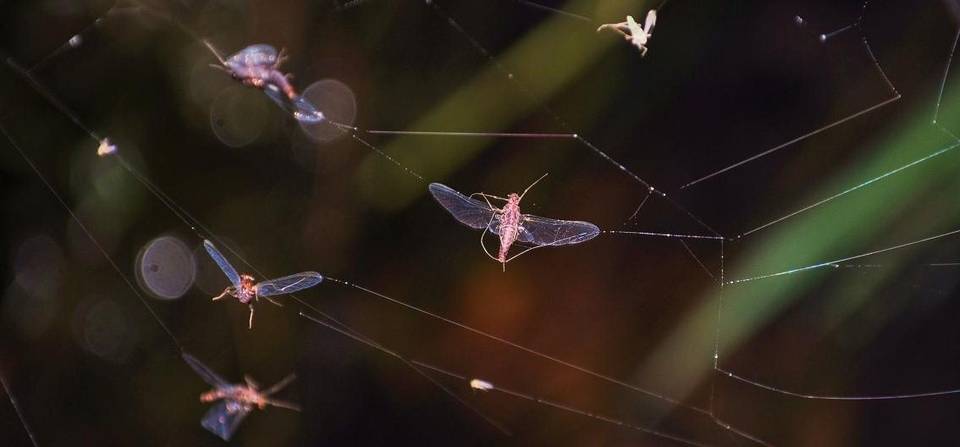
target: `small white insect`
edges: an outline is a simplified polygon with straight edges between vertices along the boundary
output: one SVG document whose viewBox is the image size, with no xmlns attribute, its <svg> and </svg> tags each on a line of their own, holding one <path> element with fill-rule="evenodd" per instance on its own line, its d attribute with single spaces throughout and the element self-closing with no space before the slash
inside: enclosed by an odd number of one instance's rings
<svg viewBox="0 0 960 447">
<path fill-rule="evenodd" d="M 98 146 L 97 152 L 98 156 L 103 157 L 115 153 L 117 149 L 116 145 L 111 144 L 108 138 L 104 138 L 100 143 L 99 148 Z"/>
<path fill-rule="evenodd" d="M 488 391 L 494 389 L 494 385 L 488 382 L 478 379 L 472 379 L 470 382 L 470 387 L 475 390 L 484 391 Z"/>
<path fill-rule="evenodd" d="M 647 49 L 647 43 L 652 36 L 652 32 L 656 22 L 656 10 L 650 10 L 647 15 L 643 28 L 630 15 L 626 16 L 626 21 L 613 24 L 603 24 L 596 30 L 599 32 L 606 29 L 610 29 L 623 35 L 625 39 L 638 48 L 641 52 L 641 57 L 645 56 Z"/>
</svg>

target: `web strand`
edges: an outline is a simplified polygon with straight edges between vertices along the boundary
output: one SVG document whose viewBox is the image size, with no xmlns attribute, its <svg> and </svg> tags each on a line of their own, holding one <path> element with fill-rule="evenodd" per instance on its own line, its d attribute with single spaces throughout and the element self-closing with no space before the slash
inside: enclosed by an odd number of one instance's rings
<svg viewBox="0 0 960 447">
<path fill-rule="evenodd" d="M 866 37 L 861 36 L 865 51 L 873 65 L 880 75 L 885 85 L 891 93 L 891 97 L 878 103 L 833 122 L 810 131 L 779 145 L 773 147 L 691 181 L 678 188 L 683 190 L 726 173 L 730 171 L 777 152 L 792 145 L 871 112 L 898 100 L 902 97 L 879 63 Z M 864 2 L 860 16 L 856 22 L 830 34 L 821 36 L 821 41 L 824 41 L 831 36 L 852 28 L 860 29 L 860 25 L 867 2 Z"/>
<path fill-rule="evenodd" d="M 574 131 L 575 138 L 600 157 L 644 187 L 647 193 L 637 212 L 651 195 L 659 196 L 686 215 L 715 236 L 702 238 L 720 240 L 721 244 L 725 237 L 693 213 L 665 193 L 643 179 L 595 145 L 584 138 Z M 435 1 L 427 2 L 451 27 L 465 38 L 470 44 L 475 49 L 503 74 L 505 78 L 514 83 L 522 93 L 530 97 L 529 89 L 522 83 L 508 70 L 482 45 L 455 20 L 449 15 L 442 11 Z M 708 416 L 718 426 L 730 432 L 756 443 L 763 445 L 770 445 L 765 442 L 740 430 L 734 428 L 715 416 L 712 410 L 706 410 L 694 406 L 692 409 Z M 639 390 L 632 386 L 621 381 L 567 363 L 553 357 L 538 353 L 536 354 L 556 363 L 567 366 L 585 373 L 645 394 L 650 392 L 644 390 Z M 454 325 L 460 326 L 486 337 L 500 341 L 521 350 L 529 349 L 461 324 L 419 309 L 414 308 L 400 301 L 398 304 L 426 313 Z M 547 105 L 542 107 L 562 128 L 569 129 L 570 127 L 560 116 Z M 669 237 L 662 234 L 649 234 L 653 236 Z M 677 400 L 656 396 L 667 401 Z M 391 297 L 380 296 L 385 299 L 393 300 Z M 668 0 L 662 3 L 661 7 L 666 4 Z M 714 398 L 711 394 L 711 405 Z M 351 284 L 344 281 L 347 286 Z"/>
<path fill-rule="evenodd" d="M 593 19 L 586 16 L 555 8 L 531 1 L 527 0 L 514 0 L 519 4 L 533 8 L 578 20 L 589 23 L 594 23 Z"/>
<path fill-rule="evenodd" d="M 779 272 L 766 274 L 729 281 L 724 284 L 731 285 L 793 274 L 825 267 L 838 267 L 841 263 L 870 256 L 900 249 L 954 235 L 960 233 L 960 228 L 947 232 L 917 240 L 900 244 L 893 246 L 851 256 L 843 258 L 791 269 Z"/>
<path fill-rule="evenodd" d="M 423 314 L 442 322 L 459 328 L 496 342 L 579 372 L 668 403 L 675 406 L 703 414 L 709 414 L 706 410 L 693 406 L 684 404 L 678 400 L 637 386 L 564 360 L 511 341 L 419 307 L 351 282 L 327 276 L 327 280 L 355 289 L 395 304 L 415 312 Z"/>
<path fill-rule="evenodd" d="M 37 439 L 33 431 L 28 424 L 24 413 L 17 400 L 14 396 L 11 389 L 2 373 L 0 373 L 0 384 L 2 384 L 4 390 L 24 430 L 28 436 L 31 442 L 34 447 L 39 447 Z"/>
<path fill-rule="evenodd" d="M 195 232 L 203 231 L 209 237 L 214 240 L 261 277 L 268 277 L 243 258 L 239 253 L 226 243 L 167 195 L 156 185 L 125 161 L 119 152 L 110 156 L 117 156 L 118 163 L 150 192 L 179 219 Z M 706 413 L 703 409 L 686 405 L 677 400 L 633 386 L 592 371 L 532 350 L 513 343 L 507 342 L 512 346 L 551 360 L 596 377 L 600 377 L 629 388 L 683 408 L 691 409 L 700 413 Z M 94 139 L 100 141 L 99 135 L 83 124 L 76 114 L 64 105 L 29 73 L 21 69 L 19 72 L 62 113 L 68 116 L 77 126 L 85 131 Z M 367 338 L 330 316 L 323 313 L 294 295 L 290 295 L 292 299 L 332 321 L 361 338 Z M 333 281 L 343 283 L 399 304 L 403 302 L 401 302 L 357 285 L 327 277 Z M 438 316 L 421 309 L 416 309 L 426 314 L 431 315 L 464 328 L 470 327 Z M 157 317 L 157 321 L 164 327 L 182 352 L 183 350 L 179 343 L 162 321 Z M 372 149 L 378 150 L 354 134 L 352 136 Z M 135 289 L 133 289 L 155 317 L 157 316 Z M 470 328 L 473 333 L 484 333 L 476 329 Z M 20 67 L 10 60 L 10 65 L 15 68 Z M 411 305 L 403 303 L 407 308 L 416 308 Z M 131 287 L 133 285 L 123 276 Z M 423 179 L 411 171 L 411 174 Z M 73 210 L 67 208 L 71 215 Z M 61 203 L 66 205 L 61 198 Z M 488 337 L 494 337 L 488 333 Z M 400 166 L 395 160 L 396 165 Z M 118 271 L 120 270 L 113 264 Z M 499 339 L 504 342 L 507 340 Z M 88 234 L 92 239 L 92 235 Z"/>
<path fill-rule="evenodd" d="M 559 403 L 554 401 L 509 389 L 489 382 L 485 382 L 490 391 L 497 391 L 512 397 L 530 401 L 545 406 L 601 421 L 607 423 L 631 429 L 686 445 L 697 446 L 703 446 L 707 445 L 661 431 L 629 423 L 597 413 L 590 412 L 568 405 Z M 469 383 L 472 379 L 467 376 L 438 368 L 413 360 L 415 364 L 453 378 Z"/>
<path fill-rule="evenodd" d="M 587 148 L 642 186 L 648 191 L 656 194 L 710 232 L 720 237 L 720 234 L 705 222 L 665 193 L 659 190 L 594 144 L 582 137 L 580 133 L 572 131 L 571 135 Z M 427 3 L 435 12 L 446 20 L 447 24 L 465 38 L 474 49 L 498 70 L 506 79 L 514 84 L 522 94 L 526 95 L 528 99 L 533 99 L 529 88 L 523 83 L 510 71 L 505 67 L 478 41 L 459 24 L 453 17 L 446 13 L 438 6 L 436 1 L 431 1 Z M 554 121 L 558 123 L 564 130 L 572 127 L 547 105 L 542 105 L 542 109 L 548 113 Z"/>
<path fill-rule="evenodd" d="M 501 423 L 487 415 L 476 407 L 457 395 L 455 392 L 420 369 L 422 367 L 437 371 L 443 371 L 442 369 L 420 362 L 409 359 L 393 350 L 389 349 L 367 337 L 360 336 L 351 330 L 345 330 L 300 312 L 299 315 L 307 320 L 332 330 L 375 349 L 387 355 L 395 358 L 411 368 L 465 407 L 469 409 L 493 426 L 502 433 L 508 436 L 512 436 L 512 432 Z"/>
<path fill-rule="evenodd" d="M 15 141 L 4 126 L 0 123 L 0 131 L 15 150 L 68 213 L 107 261 L 122 279 L 158 324 L 169 337 L 179 352 L 183 351 L 182 345 L 174 334 L 162 320 L 154 309 L 127 276 L 121 270 L 103 246 L 97 240 L 91 232 L 37 167 L 32 160 Z"/>
<path fill-rule="evenodd" d="M 801 214 L 873 184 L 888 177 L 898 174 L 905 170 L 928 161 L 953 150 L 958 147 L 960 143 L 954 143 L 913 161 L 841 191 L 811 204 L 747 231 L 737 236 L 738 239 L 780 223 Z"/>
<path fill-rule="evenodd" d="M 718 372 L 727 377 L 771 392 L 792 397 L 810 400 L 856 401 L 873 401 L 913 399 L 943 397 L 953 395 L 960 394 L 960 389 L 953 389 L 938 391 L 900 394 L 851 396 L 833 395 L 807 394 L 799 393 L 776 387 L 754 380 L 749 379 L 722 368 L 717 368 Z"/>
<path fill-rule="evenodd" d="M 261 277 L 268 277 L 244 258 L 235 250 L 178 204 L 145 176 L 138 171 L 123 158 L 122 152 L 111 154 L 125 170 L 152 194 L 181 221 L 199 236 L 201 231 L 214 240 Z M 171 338 L 179 351 L 184 352 L 182 345 L 173 333 L 160 318 L 142 295 L 122 272 L 105 250 L 66 203 L 45 179 L 33 163 L 12 139 L 5 129 L 0 125 L 0 130 L 58 200 L 107 259 L 110 264 L 125 281 L 158 323 Z M 78 126 L 96 140 L 98 135 L 83 124 L 77 116 L 28 73 L 20 71 L 43 96 L 56 106 L 58 110 L 69 117 Z M 358 339 L 366 337 L 344 323 L 321 311 L 295 295 L 290 294 L 291 299 L 340 326 L 345 331 L 354 334 Z M 455 399 L 469 406 L 444 386 L 425 374 L 425 377 Z M 494 421 L 484 417 L 502 432 L 503 428 Z M 420 376 L 424 373 L 407 362 L 407 366 L 412 367 Z M 20 67 L 11 60 L 7 61 L 14 68 Z"/>
<path fill-rule="evenodd" d="M 932 122 L 934 125 L 938 124 L 938 120 L 940 111 L 941 103 L 945 88 L 945 86 L 952 64 L 953 57 L 957 48 L 958 41 L 960 41 L 960 29 L 958 29 L 955 35 L 951 49 L 945 65 L 942 79 L 940 84 L 934 112 Z"/>
</svg>

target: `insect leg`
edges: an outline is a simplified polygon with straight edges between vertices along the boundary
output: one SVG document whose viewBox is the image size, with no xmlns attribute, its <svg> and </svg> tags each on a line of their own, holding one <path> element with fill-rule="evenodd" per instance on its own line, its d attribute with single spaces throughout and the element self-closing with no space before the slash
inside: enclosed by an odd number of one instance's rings
<svg viewBox="0 0 960 447">
<path fill-rule="evenodd" d="M 279 382 L 275 384 L 269 388 L 263 391 L 265 396 L 269 396 L 274 394 L 280 391 L 292 382 L 296 378 L 295 374 L 290 374 Z"/>
<path fill-rule="evenodd" d="M 212 298 L 212 301 L 215 301 L 220 299 L 224 297 L 229 294 L 230 289 L 228 286 L 228 288 L 224 290 L 225 291 L 218 296 Z"/>
<path fill-rule="evenodd" d="M 264 298 L 273 304 L 279 307 L 283 307 L 282 303 L 279 302 L 275 300 L 270 297 L 266 296 L 264 296 Z"/>
<path fill-rule="evenodd" d="M 531 251 L 532 250 L 544 247 L 555 246 L 563 245 L 566 241 L 576 238 L 580 235 L 575 235 L 569 237 L 560 239 L 550 244 L 537 245 L 527 248 L 519 253 L 516 254 L 507 259 L 506 262 L 510 262 L 518 257 Z"/>
<path fill-rule="evenodd" d="M 271 405 L 296 411 L 301 411 L 299 405 L 294 404 L 289 402 L 279 400 L 267 399 L 265 402 Z"/>
<path fill-rule="evenodd" d="M 251 303 L 249 306 L 250 312 L 249 316 L 248 329 L 252 329 L 254 314 L 254 307 Z"/>
<path fill-rule="evenodd" d="M 484 238 L 491 226 L 493 222 L 497 217 L 497 213 L 502 213 L 502 210 L 494 207 L 488 199 L 488 195 L 484 193 L 476 193 L 471 195 L 480 195 L 486 202 L 488 206 L 493 212 L 489 221 L 481 235 L 480 242 L 481 246 L 488 257 L 494 260 L 499 262 L 499 258 L 493 256 L 488 250 L 484 243 Z M 491 197 L 498 198 L 493 196 Z"/>
<path fill-rule="evenodd" d="M 506 201 L 509 199 L 502 197 L 493 195 L 480 192 L 476 193 L 474 193 L 469 196 L 470 198 L 474 198 L 474 196 L 478 196 L 484 198 L 485 200 L 488 198 L 496 199 L 499 200 Z M 488 205 L 490 205 L 491 209 L 495 210 L 499 210 L 500 209 L 494 207 L 490 204 L 488 199 L 487 201 Z"/>
<path fill-rule="evenodd" d="M 487 256 L 496 261 L 499 262 L 499 259 L 491 254 L 487 248 L 484 243 L 484 238 L 487 233 L 488 233 L 489 227 L 490 224 L 488 224 L 487 228 L 485 228 L 481 235 L 480 242 L 482 248 L 486 254 Z M 492 217 L 491 220 L 491 224 L 493 220 L 493 218 Z"/>
</svg>

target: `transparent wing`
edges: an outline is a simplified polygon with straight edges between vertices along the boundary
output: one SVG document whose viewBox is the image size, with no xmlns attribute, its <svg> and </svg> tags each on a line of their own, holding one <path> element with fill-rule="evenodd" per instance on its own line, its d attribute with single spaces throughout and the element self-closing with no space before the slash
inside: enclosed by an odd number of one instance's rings
<svg viewBox="0 0 960 447">
<path fill-rule="evenodd" d="M 231 283 L 236 287 L 240 288 L 240 276 L 236 270 L 216 248 L 210 240 L 204 240 L 204 246 L 209 255 L 220 268 L 228 278 Z"/>
<path fill-rule="evenodd" d="M 205 365 L 193 356 L 184 352 L 182 356 L 185 362 L 206 382 L 212 386 L 219 388 L 229 386 L 229 383 L 211 370 Z"/>
<path fill-rule="evenodd" d="M 311 102 L 302 96 L 298 96 L 289 101 L 285 95 L 275 84 L 268 84 L 263 89 L 264 93 L 287 113 L 291 115 L 299 121 L 306 123 L 318 123 L 323 121 L 325 117 Z"/>
<path fill-rule="evenodd" d="M 225 441 L 229 441 L 236 430 L 245 417 L 250 413 L 251 409 L 231 400 L 222 400 L 213 405 L 205 414 L 201 420 L 201 424 L 204 428 L 218 436 Z"/>
<path fill-rule="evenodd" d="M 289 102 L 294 109 L 292 113 L 295 118 L 299 121 L 309 123 L 318 123 L 324 120 L 325 118 L 324 114 L 317 109 L 311 102 L 302 96 L 297 96 Z"/>
<path fill-rule="evenodd" d="M 431 183 L 428 188 L 435 200 L 442 206 L 458 221 L 474 229 L 488 229 L 491 233 L 499 234 L 499 219 L 495 219 L 495 213 L 486 202 L 468 197 L 440 183 Z"/>
<path fill-rule="evenodd" d="M 314 286 L 322 281 L 323 277 L 319 273 L 310 271 L 261 282 L 256 286 L 258 296 L 269 296 L 293 293 Z"/>
<path fill-rule="evenodd" d="M 644 31 L 648 34 L 652 34 L 656 21 L 657 16 L 656 14 L 656 10 L 651 9 L 648 13 L 645 20 Z"/>
<path fill-rule="evenodd" d="M 272 65 L 277 61 L 278 53 L 274 47 L 264 44 L 255 44 L 247 47 L 230 56 L 227 60 L 228 63 L 236 63 L 248 66 L 257 65 Z"/>
<path fill-rule="evenodd" d="M 594 238 L 600 234 L 600 229 L 590 222 L 558 220 L 531 215 L 523 215 L 521 229 L 518 235 L 517 241 L 538 246 L 556 246 L 576 244 L 587 241 Z"/>
<path fill-rule="evenodd" d="M 292 114 L 292 109 L 288 101 L 286 96 L 275 84 L 269 83 L 263 88 L 264 93 L 271 99 L 279 106 L 287 112 Z"/>
</svg>

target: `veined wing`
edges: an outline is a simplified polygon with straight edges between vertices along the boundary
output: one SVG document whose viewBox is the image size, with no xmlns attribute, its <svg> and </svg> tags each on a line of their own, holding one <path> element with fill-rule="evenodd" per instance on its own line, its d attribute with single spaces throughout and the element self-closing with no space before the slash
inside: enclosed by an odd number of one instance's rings
<svg viewBox="0 0 960 447">
<path fill-rule="evenodd" d="M 210 240 L 204 240 L 204 246 L 209 255 L 213 259 L 235 287 L 240 287 L 240 276 L 236 270 L 216 248 Z"/>
<path fill-rule="evenodd" d="M 491 233 L 499 234 L 499 220 L 495 216 L 495 211 L 485 202 L 468 197 L 440 183 L 431 183 L 428 188 L 435 200 L 442 206 L 457 220 L 463 224 L 475 229 L 488 229 Z"/>
<path fill-rule="evenodd" d="M 258 296 L 269 296 L 293 293 L 319 284 L 323 279 L 322 275 L 316 272 L 310 271 L 261 282 L 256 287 Z"/>
<path fill-rule="evenodd" d="M 264 44 L 255 44 L 247 47 L 230 56 L 227 60 L 228 63 L 234 63 L 248 66 L 259 65 L 268 65 L 272 66 L 276 63 L 278 56 L 277 50 L 272 46 Z"/>
<path fill-rule="evenodd" d="M 243 419 L 249 414 L 252 409 L 232 400 L 221 400 L 216 403 L 206 412 L 201 421 L 201 424 L 204 428 L 218 436 L 225 441 L 229 441 Z"/>
<path fill-rule="evenodd" d="M 184 352 L 182 356 L 185 362 L 206 382 L 212 386 L 219 388 L 229 386 L 231 384 L 222 378 L 193 356 Z"/>
<path fill-rule="evenodd" d="M 595 225 L 589 222 L 560 220 L 525 214 L 522 219 L 521 226 L 517 241 L 538 246 L 557 246 L 575 244 L 587 241 L 594 238 L 600 234 L 600 229 Z"/>
</svg>

